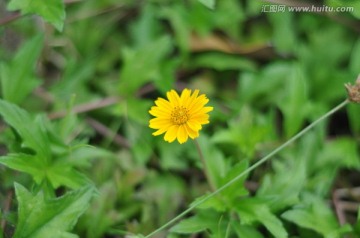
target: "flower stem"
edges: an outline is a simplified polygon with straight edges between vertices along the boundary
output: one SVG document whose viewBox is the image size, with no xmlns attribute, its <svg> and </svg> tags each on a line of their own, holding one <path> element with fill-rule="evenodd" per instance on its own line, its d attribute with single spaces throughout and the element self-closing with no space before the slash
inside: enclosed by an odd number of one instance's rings
<svg viewBox="0 0 360 238">
<path fill-rule="evenodd" d="M 206 161 L 204 157 L 203 153 L 199 144 L 197 140 L 196 139 L 192 140 L 194 141 L 196 147 L 199 154 L 200 159 L 202 163 L 203 169 L 203 171 L 207 180 L 209 185 L 212 192 L 216 191 L 216 187 L 211 178 L 209 172 Z"/>
<path fill-rule="evenodd" d="M 268 160 L 273 156 L 302 136 L 316 125 L 348 104 L 349 102 L 347 99 L 313 122 L 301 131 L 295 135 L 283 144 L 261 159 L 248 168 L 231 180 L 219 188 L 215 191 L 192 204 L 189 208 L 185 210 L 177 216 L 149 234 L 144 238 L 148 238 L 163 230 L 171 225 L 177 221 L 190 212 L 199 205 L 213 197 L 233 184 L 241 178 L 259 166 Z"/>
</svg>

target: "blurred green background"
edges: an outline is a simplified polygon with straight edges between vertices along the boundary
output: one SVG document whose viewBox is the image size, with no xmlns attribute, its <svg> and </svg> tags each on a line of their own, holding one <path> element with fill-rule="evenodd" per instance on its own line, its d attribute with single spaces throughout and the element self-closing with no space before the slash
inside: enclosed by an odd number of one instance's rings
<svg viewBox="0 0 360 238">
<path fill-rule="evenodd" d="M 128 237 L 132 234 L 148 234 L 186 209 L 191 202 L 210 191 L 202 171 L 201 164 L 192 141 L 182 144 L 165 142 L 161 136 L 154 138 L 148 124 L 150 117 L 148 111 L 157 97 L 164 97 L 167 90 L 197 89 L 206 94 L 215 110 L 210 113 L 210 124 L 201 129 L 199 141 L 208 164 L 211 176 L 218 187 L 224 184 L 346 98 L 345 83 L 355 81 L 360 70 L 360 5 L 358 1 L 336 0 L 315 1 L 201 0 L 126 0 L 65 0 L 63 5 L 47 2 L 39 15 L 42 5 L 20 12 L 4 9 L 20 9 L 27 1 L 0 2 L 0 64 L 1 98 L 18 105 L 33 115 L 42 115 L 48 118 L 66 145 L 83 143 L 93 146 L 93 150 L 75 151 L 71 154 L 75 168 L 91 180 L 98 190 L 86 212 L 80 218 L 73 232 L 80 237 Z M 348 105 L 273 159 L 225 191 L 222 195 L 203 204 L 168 232 L 162 231 L 153 237 L 239 237 L 243 238 L 292 237 L 311 238 L 360 237 L 358 211 L 360 176 L 359 140 L 360 130 L 360 105 Z M 11 237 L 15 225 L 17 206 L 16 200 L 12 194 L 14 180 L 29 188 L 34 184 L 29 176 L 2 166 L 0 170 L 0 202 L 4 237 Z M 308 6 L 353 7 L 352 11 L 290 12 L 290 6 Z M 14 138 L 2 123 L 1 147 L 2 155 L 11 150 Z M 60 194 L 65 188 L 61 186 L 56 191 Z"/>
</svg>

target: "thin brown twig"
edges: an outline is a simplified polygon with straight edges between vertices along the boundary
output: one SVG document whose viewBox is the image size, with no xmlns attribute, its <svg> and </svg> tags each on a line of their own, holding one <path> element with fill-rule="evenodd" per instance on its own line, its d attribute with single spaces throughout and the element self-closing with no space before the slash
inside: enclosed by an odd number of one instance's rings
<svg viewBox="0 0 360 238">
<path fill-rule="evenodd" d="M 118 103 L 120 99 L 119 97 L 107 97 L 109 98 L 105 98 L 98 101 L 82 104 L 78 105 L 73 108 L 72 112 L 76 114 L 82 113 L 98 109 L 112 105 Z M 48 114 L 48 118 L 52 120 L 61 118 L 67 115 L 68 111 L 64 110 L 65 111 L 61 111 Z"/>
<path fill-rule="evenodd" d="M 332 196 L 332 200 L 334 207 L 336 215 L 340 224 L 342 225 L 346 224 L 347 221 L 346 216 L 346 211 L 355 213 L 357 212 L 359 207 L 359 202 L 344 201 L 344 199 L 348 200 L 349 199 L 359 199 L 360 194 L 360 190 L 359 186 L 354 188 L 345 188 L 337 189 L 333 192 Z"/>
<path fill-rule="evenodd" d="M 338 195 L 337 197 L 336 192 L 334 192 L 332 196 L 332 202 L 335 210 L 336 216 L 340 225 L 342 225 L 346 224 L 346 216 L 344 211 L 341 205 L 340 206 L 340 201 Z"/>
<path fill-rule="evenodd" d="M 125 138 L 118 134 L 114 132 L 107 127 L 103 124 L 96 120 L 92 118 L 87 118 L 86 120 L 88 124 L 92 126 L 98 133 L 105 137 L 111 138 L 114 143 L 118 145 L 126 148 L 130 148 L 130 144 Z"/>
<path fill-rule="evenodd" d="M 67 19 L 67 23 L 72 23 L 78 21 L 83 20 L 94 17 L 105 14 L 115 11 L 124 7 L 124 4 L 118 4 L 120 5 L 113 6 L 109 8 L 104 9 L 102 10 L 89 13 L 88 13 L 85 15 L 76 16 L 76 17 L 69 19 Z"/>
<path fill-rule="evenodd" d="M 22 17 L 23 16 L 19 13 L 21 12 L 16 12 L 14 13 L 9 15 L 4 17 L 5 18 L 0 19 L 0 26 L 5 25 Z"/>
</svg>

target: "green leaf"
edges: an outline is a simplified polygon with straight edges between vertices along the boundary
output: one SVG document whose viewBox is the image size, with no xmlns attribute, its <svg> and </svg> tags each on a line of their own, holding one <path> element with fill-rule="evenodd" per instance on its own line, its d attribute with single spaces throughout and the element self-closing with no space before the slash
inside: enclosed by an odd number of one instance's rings
<svg viewBox="0 0 360 238">
<path fill-rule="evenodd" d="M 277 50 L 281 52 L 292 52 L 297 49 L 296 48 L 296 36 L 294 24 L 294 14 L 286 11 L 287 12 L 280 12 L 276 14 L 269 14 L 267 15 L 270 21 L 271 23 L 272 21 L 273 29 L 274 33 L 273 34 L 274 44 Z"/>
<path fill-rule="evenodd" d="M 170 231 L 172 232 L 184 234 L 188 234 L 195 233 L 203 231 L 207 229 L 211 229 L 218 226 L 219 217 L 215 214 L 209 210 L 208 211 L 204 211 L 193 216 L 189 218 L 183 220 L 179 223 L 173 227 L 172 227 Z"/>
<path fill-rule="evenodd" d="M 20 10 L 22 14 L 35 14 L 39 15 L 44 18 L 44 20 L 52 24 L 57 30 L 62 31 L 64 23 L 65 17 L 65 13 L 64 2 L 61 0 L 35 0 L 37 1 L 31 0 L 11 0 L 8 5 L 8 9 L 12 11 L 16 10 Z"/>
<path fill-rule="evenodd" d="M 37 60 L 43 45 L 43 39 L 42 34 L 34 37 L 30 40 L 25 43 L 19 50 L 13 59 L 13 60 L 8 63 L 4 63 L 4 62 L 0 64 L 0 74 L 2 95 L 5 100 L 12 102 L 16 104 L 20 104 L 29 94 L 32 90 L 40 84 L 40 82 L 34 75 L 34 70 L 36 66 Z"/>
<path fill-rule="evenodd" d="M 124 100 L 120 103 L 118 105 L 115 109 L 115 113 L 120 114 L 120 115 L 133 120 L 141 124 L 142 125 L 147 125 L 151 116 L 147 113 L 143 113 L 148 111 L 153 104 L 153 102 L 146 100 L 141 99 L 143 100 L 132 98 L 127 99 L 129 100 Z"/>
<path fill-rule="evenodd" d="M 77 171 L 76 170 L 71 164 L 66 163 L 66 161 L 62 161 L 64 162 L 59 162 L 54 164 L 49 168 L 47 170 L 47 177 L 51 183 L 54 188 L 58 188 L 62 185 L 64 185 L 71 188 L 76 189 L 87 184 L 91 183 L 87 177 L 81 173 Z"/>
<path fill-rule="evenodd" d="M 19 184 L 15 184 L 16 196 L 19 204 L 18 211 L 18 221 L 15 233 L 13 237 L 16 238 L 21 238 L 25 237 L 30 238 L 66 237 L 77 237 L 76 235 L 69 233 L 75 225 L 78 219 L 85 211 L 89 205 L 90 199 L 92 198 L 94 191 L 92 187 L 88 187 L 72 192 L 68 193 L 61 197 L 53 199 L 45 199 L 42 191 L 35 195 L 31 194 L 26 188 Z"/>
<path fill-rule="evenodd" d="M 250 107 L 246 106 L 242 106 L 241 111 L 237 117 L 229 121 L 229 125 L 227 129 L 221 129 L 216 132 L 212 138 L 212 141 L 216 143 L 228 143 L 234 145 L 236 149 L 246 156 L 244 158 L 253 158 L 257 144 L 264 141 L 271 133 L 272 128 L 266 123 L 272 119 L 270 118 L 263 118 L 260 114 L 255 114 Z"/>
<path fill-rule="evenodd" d="M 75 170 L 72 166 L 72 164 L 68 164 L 66 161 L 62 162 L 54 163 L 51 167 L 47 167 L 47 165 L 42 163 L 40 159 L 35 156 L 24 154 L 11 154 L 4 156 L 0 157 L 0 163 L 12 169 L 27 173 L 31 175 L 36 183 L 41 184 L 47 178 L 51 184 L 53 188 L 57 188 L 62 185 L 75 189 L 86 184 L 90 183 L 88 179 L 82 174 Z"/>
<path fill-rule="evenodd" d="M 221 192 L 222 198 L 228 201 L 237 202 L 237 201 L 240 196 L 244 196 L 248 194 L 248 192 L 246 188 L 245 187 L 244 183 L 248 175 L 245 175 L 230 186 Z M 243 160 L 233 165 L 229 166 L 225 176 L 222 179 L 221 186 L 222 186 L 233 179 L 240 174 L 246 170 L 249 166 L 248 160 Z"/>
<path fill-rule="evenodd" d="M 210 9 L 214 9 L 215 5 L 215 0 L 198 0 L 198 1 Z"/>
<path fill-rule="evenodd" d="M 222 177 L 226 176 L 225 175 L 226 169 L 225 159 L 223 153 L 214 146 L 213 147 L 211 143 L 209 140 L 206 136 L 201 136 L 201 137 L 197 139 L 199 145 L 204 157 L 205 162 L 207 163 L 204 165 L 208 167 L 206 168 L 209 173 L 209 178 L 212 182 L 215 187 L 219 187 L 219 186 L 222 181 Z"/>
<path fill-rule="evenodd" d="M 353 138 L 339 137 L 335 140 L 332 140 L 326 143 L 324 147 L 318 156 L 319 158 L 314 165 L 315 168 L 319 169 L 323 168 L 327 166 L 332 167 L 340 167 L 360 169 L 360 163 L 358 155 L 358 144 Z"/>
<path fill-rule="evenodd" d="M 189 53 L 189 48 L 191 31 L 191 27 L 188 21 L 188 17 L 189 13 L 184 7 L 183 4 L 176 4 L 178 5 L 173 5 L 170 7 L 163 7 L 160 12 L 160 16 L 168 20 L 170 23 L 175 33 L 174 38 L 177 44 L 184 55 L 190 54 Z"/>
<path fill-rule="evenodd" d="M 289 206 L 293 205 L 299 202 L 299 195 L 306 183 L 307 174 L 306 171 L 306 160 L 299 155 L 299 159 L 289 156 L 284 159 L 284 161 L 273 161 L 274 174 L 266 174 L 257 193 L 257 196 L 269 199 L 269 206 L 272 211 L 277 211 Z"/>
<path fill-rule="evenodd" d="M 13 104 L 0 99 L 0 113 L 8 124 L 16 130 L 23 140 L 24 146 L 32 149 L 37 152 L 38 157 L 42 159 L 44 163 L 50 159 L 50 148 L 48 136 L 39 123 L 36 123 L 26 111 Z"/>
<path fill-rule="evenodd" d="M 188 218 L 184 220 L 183 220 L 178 224 L 171 228 L 171 232 L 186 234 L 188 234 L 200 232 L 208 228 L 206 222 L 204 225 L 204 221 L 195 216 L 194 217 Z"/>
<path fill-rule="evenodd" d="M 0 157 L 0 163 L 12 169 L 27 173 L 31 175 L 36 183 L 39 184 L 42 182 L 46 175 L 45 171 L 43 169 L 44 166 L 42 162 L 35 156 L 24 154 L 8 154 L 8 155 Z"/>
<path fill-rule="evenodd" d="M 332 211 L 322 199 L 309 194 L 305 194 L 304 200 L 303 204 L 296 207 L 292 210 L 287 211 L 281 215 L 282 217 L 289 221 L 294 223 L 301 227 L 313 230 L 324 236 L 326 238 L 338 238 L 342 237 L 342 234 L 350 231 L 349 227 L 345 226 L 344 227 L 340 227 Z"/>
<path fill-rule="evenodd" d="M 85 93 L 86 83 L 87 85 L 94 74 L 95 67 L 95 63 L 94 59 L 88 59 L 80 62 L 73 59 L 69 59 L 66 64 L 63 75 L 62 74 L 61 80 L 58 81 L 52 86 L 51 91 L 58 100 L 58 101 L 63 103 L 71 100 L 75 93 L 77 102 L 82 101 Z"/>
<path fill-rule="evenodd" d="M 238 224 L 238 223 L 233 221 L 231 224 L 239 238 L 263 238 L 263 235 L 252 226 Z"/>
<path fill-rule="evenodd" d="M 141 86 L 147 82 L 151 81 L 155 81 L 160 75 L 160 69 L 161 63 L 165 58 L 171 49 L 171 41 L 168 36 L 164 36 L 159 39 L 142 46 L 137 49 L 127 49 L 123 50 L 124 65 L 121 70 L 120 74 L 120 78 L 119 89 L 122 94 L 128 96 L 133 96 L 136 91 Z"/>
<path fill-rule="evenodd" d="M 248 198 L 240 200 L 236 206 L 236 210 L 238 213 L 242 222 L 242 224 L 246 225 L 251 224 L 255 222 L 259 222 L 263 224 L 275 237 L 280 238 L 288 238 L 287 233 L 281 221 L 275 215 L 271 213 L 269 208 L 264 202 L 259 199 L 253 198 Z"/>
<path fill-rule="evenodd" d="M 288 138 L 296 133 L 302 126 L 307 115 L 308 106 L 307 93 L 308 95 L 307 86 L 307 81 L 303 68 L 299 65 L 294 64 L 289 72 L 287 80 L 287 87 L 285 97 L 279 102 L 279 106 L 284 115 L 284 130 L 287 137 Z"/>
</svg>

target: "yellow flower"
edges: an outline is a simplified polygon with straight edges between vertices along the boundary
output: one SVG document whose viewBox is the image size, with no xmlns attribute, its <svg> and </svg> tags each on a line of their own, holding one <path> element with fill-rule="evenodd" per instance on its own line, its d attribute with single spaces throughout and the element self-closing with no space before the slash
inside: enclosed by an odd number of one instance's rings
<svg viewBox="0 0 360 238">
<path fill-rule="evenodd" d="M 155 102 L 156 106 L 153 105 L 149 113 L 157 118 L 150 119 L 149 127 L 158 130 L 152 134 L 155 136 L 165 133 L 164 140 L 170 143 L 177 139 L 180 144 L 186 142 L 189 137 L 193 139 L 199 136 L 199 130 L 201 130 L 203 124 L 209 124 L 209 116 L 207 113 L 213 110 L 213 107 L 205 107 L 209 100 L 205 95 L 206 94 L 198 95 L 200 90 L 195 90 L 191 95 L 191 90 L 184 89 L 179 97 L 177 92 L 173 90 L 167 92 L 168 101 L 162 98 L 158 98 Z"/>
</svg>

